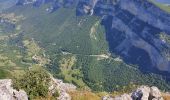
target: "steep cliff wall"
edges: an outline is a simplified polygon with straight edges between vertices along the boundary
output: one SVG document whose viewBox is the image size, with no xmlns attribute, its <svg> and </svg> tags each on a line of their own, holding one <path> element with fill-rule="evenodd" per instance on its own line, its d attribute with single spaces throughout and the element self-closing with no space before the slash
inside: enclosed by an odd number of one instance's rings
<svg viewBox="0 0 170 100">
<path fill-rule="evenodd" d="M 170 72 L 170 59 L 169 61 L 170 44 L 162 38 L 160 38 L 160 34 L 162 34 L 166 36 L 169 36 L 170 32 L 170 14 L 163 11 L 151 3 L 145 0 L 116 0 L 104 1 L 100 0 L 96 1 L 97 0 L 91 0 L 87 1 L 81 0 L 78 5 L 77 10 L 77 15 L 89 14 L 98 15 L 102 17 L 102 23 L 101 23 L 105 28 L 106 32 L 106 36 L 110 47 L 110 51 L 113 53 L 117 53 L 119 55 L 123 58 L 125 62 L 139 65 L 142 70 L 146 71 L 152 71 L 157 70 Z"/>
</svg>

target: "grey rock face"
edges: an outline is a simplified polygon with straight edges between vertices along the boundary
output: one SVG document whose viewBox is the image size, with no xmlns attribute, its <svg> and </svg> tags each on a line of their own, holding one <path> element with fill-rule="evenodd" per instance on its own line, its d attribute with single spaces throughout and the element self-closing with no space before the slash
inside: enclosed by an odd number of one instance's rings
<svg viewBox="0 0 170 100">
<path fill-rule="evenodd" d="M 67 83 L 63 83 L 63 81 L 58 79 L 56 79 L 52 77 L 51 76 L 52 81 L 51 82 L 51 86 L 49 87 L 49 91 L 53 94 L 57 89 L 59 93 L 59 98 L 58 96 L 57 100 L 71 100 L 71 96 L 66 92 L 71 91 L 72 91 L 76 90 L 76 86 L 75 86 L 72 84 Z"/>
<path fill-rule="evenodd" d="M 146 86 L 142 86 L 140 87 L 133 92 L 129 94 L 124 94 L 120 96 L 114 97 L 116 98 L 102 99 L 105 100 L 164 100 L 160 91 L 157 87 L 150 87 Z M 104 98 L 106 98 L 105 96 Z"/>
<path fill-rule="evenodd" d="M 133 100 L 163 100 L 162 94 L 161 94 L 160 90 L 156 87 L 152 86 L 154 87 L 142 86 L 140 87 L 136 90 L 133 92 L 132 92 L 131 96 Z M 133 98 L 137 95 L 134 94 L 141 95 L 142 96 L 135 99 Z M 140 94 L 139 93 L 140 90 Z"/>
<path fill-rule="evenodd" d="M 109 96 L 105 96 L 101 99 L 104 100 L 113 100 L 113 98 Z"/>
<path fill-rule="evenodd" d="M 153 87 L 150 88 L 150 95 L 152 96 L 157 100 L 157 99 L 161 99 L 161 93 L 158 88 L 153 86 Z"/>
<path fill-rule="evenodd" d="M 114 100 L 134 100 L 129 96 L 131 95 L 125 94 L 122 95 L 113 99 Z"/>
<path fill-rule="evenodd" d="M 139 99 L 143 100 L 147 100 L 150 94 L 150 88 L 145 86 L 141 86 L 141 87 L 137 89 L 137 90 L 133 92 L 131 96 L 133 99 L 134 100 L 138 100 Z"/>
<path fill-rule="evenodd" d="M 10 86 L 12 85 L 12 80 L 8 79 L 3 79 L 5 80 L 0 80 L 0 100 L 28 100 L 28 97 L 25 91 L 21 90 L 18 91 L 14 89 Z"/>
</svg>

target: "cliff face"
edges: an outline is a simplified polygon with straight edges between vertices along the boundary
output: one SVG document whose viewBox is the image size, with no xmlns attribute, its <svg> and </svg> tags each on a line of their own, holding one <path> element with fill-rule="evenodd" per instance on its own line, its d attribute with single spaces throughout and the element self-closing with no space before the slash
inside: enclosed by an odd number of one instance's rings
<svg viewBox="0 0 170 100">
<path fill-rule="evenodd" d="M 121 56 L 124 60 L 125 62 L 139 65 L 142 70 L 146 71 L 153 71 L 157 69 L 161 71 L 165 71 L 170 72 L 170 68 L 169 51 L 170 47 L 169 43 L 162 38 L 160 38 L 160 35 L 170 36 L 170 14 L 167 13 L 161 10 L 150 2 L 142 0 L 114 0 L 116 1 L 111 0 L 107 2 L 100 0 L 92 0 L 84 1 L 86 0 L 81 0 L 78 5 L 77 10 L 77 15 L 89 14 L 98 15 L 102 17 L 102 22 L 101 24 L 105 27 L 107 40 L 109 44 L 111 53 L 116 53 Z"/>
<path fill-rule="evenodd" d="M 125 62 L 131 64 L 135 64 L 139 65 L 141 70 L 146 71 L 158 71 L 156 70 L 170 72 L 170 42 L 164 37 L 169 37 L 170 33 L 170 14 L 163 11 L 151 3 L 146 0 L 106 0 L 108 1 L 102 0 L 59 0 L 61 1 L 55 0 L 19 0 L 17 4 L 18 5 L 32 4 L 37 7 L 43 4 L 50 2 L 52 5 L 46 9 L 49 12 L 53 12 L 62 7 L 68 8 L 73 6 L 71 5 L 76 5 L 76 15 L 83 15 L 87 14 L 90 15 L 101 16 L 102 20 L 101 24 L 105 27 L 106 36 L 111 52 L 120 55 Z"/>
</svg>

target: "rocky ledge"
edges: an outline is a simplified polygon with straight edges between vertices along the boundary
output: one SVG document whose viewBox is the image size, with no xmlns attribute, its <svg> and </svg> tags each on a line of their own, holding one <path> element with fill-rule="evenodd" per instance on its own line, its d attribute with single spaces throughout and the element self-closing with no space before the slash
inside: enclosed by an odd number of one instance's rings
<svg viewBox="0 0 170 100">
<path fill-rule="evenodd" d="M 58 96 L 57 100 L 71 100 L 71 96 L 66 92 L 71 91 L 72 91 L 76 90 L 76 86 L 72 85 L 74 84 L 65 83 L 61 80 L 60 79 L 56 79 L 52 77 L 51 76 L 52 81 L 51 82 L 51 86 L 49 88 L 51 94 L 52 92 L 52 94 L 56 92 L 57 89 L 59 93 L 59 98 Z"/>
<path fill-rule="evenodd" d="M 122 95 L 114 97 L 109 96 L 105 96 L 101 99 L 104 100 L 168 100 L 170 99 L 165 99 L 162 97 L 169 98 L 170 96 L 170 94 L 168 93 L 162 93 L 158 88 L 154 86 L 150 87 L 146 86 L 142 86 L 138 88 L 131 93 L 128 94 L 126 93 Z M 12 80 L 10 79 L 2 79 L 4 80 L 0 80 L 0 100 L 28 100 L 28 97 L 25 91 L 21 90 L 18 91 L 18 90 L 13 89 L 12 84 Z M 55 99 L 60 100 L 71 100 L 71 96 L 68 93 L 68 91 L 74 91 L 76 90 L 76 86 L 73 85 L 68 83 L 63 83 L 63 81 L 58 79 L 56 79 L 52 77 L 52 81 L 49 83 L 51 84 L 49 88 L 49 92 L 54 93 L 55 93 L 57 89 L 59 93 L 59 97 Z"/>
<path fill-rule="evenodd" d="M 28 100 L 28 96 L 24 90 L 20 90 L 18 91 L 14 89 L 13 90 L 12 84 L 12 80 L 10 79 L 3 79 L 1 80 L 0 81 L 0 100 Z M 71 100 L 71 96 L 67 93 L 69 91 L 76 90 L 76 86 L 73 85 L 68 83 L 64 83 L 62 80 L 56 79 L 52 77 L 51 78 L 50 86 L 49 88 L 49 92 L 52 94 L 56 92 L 56 89 L 59 93 L 59 97 L 55 99 L 60 100 Z"/>
<path fill-rule="evenodd" d="M 12 84 L 12 80 L 10 79 L 2 79 L 4 80 L 0 80 L 0 100 L 28 100 L 28 97 L 25 91 L 21 90 L 17 91 L 18 90 L 13 89 Z"/>
<path fill-rule="evenodd" d="M 115 98 L 108 96 L 103 97 L 103 100 L 164 100 L 163 96 L 161 92 L 158 88 L 154 86 L 150 87 L 146 86 L 142 86 L 140 87 L 131 93 L 127 94 L 122 94 L 124 95 L 113 97 Z"/>
</svg>

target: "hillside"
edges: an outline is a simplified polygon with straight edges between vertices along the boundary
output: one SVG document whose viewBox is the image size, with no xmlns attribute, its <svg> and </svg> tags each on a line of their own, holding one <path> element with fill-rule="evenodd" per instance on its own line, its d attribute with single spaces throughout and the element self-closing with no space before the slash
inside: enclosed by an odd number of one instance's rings
<svg viewBox="0 0 170 100">
<path fill-rule="evenodd" d="M 51 64 L 48 69 L 58 77 L 62 78 L 66 81 L 71 82 L 78 85 L 78 86 L 83 87 L 87 85 L 93 89 L 103 91 L 101 90 L 105 90 L 109 91 L 117 88 L 115 87 L 118 83 L 120 86 L 120 88 L 127 85 L 131 83 L 138 84 L 156 84 L 151 82 L 147 82 L 151 79 L 158 81 L 163 76 L 157 75 L 152 73 L 144 74 L 135 66 L 131 66 L 126 64 L 120 60 L 117 60 L 119 56 L 117 56 L 113 53 L 111 57 L 108 49 L 109 45 L 107 44 L 106 37 L 104 33 L 104 27 L 100 23 L 100 18 L 95 16 L 76 16 L 75 11 L 76 10 L 73 6 L 71 9 L 66 8 L 62 8 L 52 13 L 46 12 L 46 8 L 50 5 L 46 4 L 37 8 L 30 5 L 22 6 L 17 6 L 8 11 L 14 12 L 18 15 L 23 15 L 25 18 L 25 20 L 20 22 L 21 26 L 25 33 L 25 37 L 34 38 L 42 48 L 44 48 L 46 52 L 50 55 L 50 59 L 52 60 Z M 100 55 L 105 54 L 110 57 L 107 59 L 96 56 L 90 56 L 93 55 Z M 157 82 L 158 87 L 160 83 L 166 84 L 166 82 L 161 80 L 159 84 L 159 82 Z M 98 73 L 100 74 L 93 74 Z M 168 87 L 165 88 L 168 89 Z"/>
<path fill-rule="evenodd" d="M 169 76 L 169 47 L 170 21 L 169 17 L 170 15 L 149 2 L 145 1 L 125 0 L 105 2 L 100 0 L 92 2 L 83 0 L 79 1 L 77 0 L 56 2 L 45 0 L 38 0 L 37 2 L 31 1 L 31 3 L 25 2 L 21 2 L 5 11 L 4 10 L 5 18 L 1 13 L 0 31 L 1 37 L 0 64 L 0 78 L 10 78 L 15 73 L 16 75 L 24 73 L 27 70 L 35 66 L 40 66 L 47 70 L 57 78 L 62 79 L 66 82 L 76 85 L 80 90 L 84 90 L 88 95 L 96 97 L 93 93 L 90 93 L 85 90 L 90 90 L 98 92 L 115 92 L 121 90 L 125 92 L 132 91 L 131 87 L 141 85 L 156 86 L 164 91 L 170 90 Z M 74 96 L 76 93 L 70 93 Z M 128 1 L 130 5 L 126 5 Z M 132 5 L 135 8 L 131 8 Z M 79 95 L 78 91 L 77 95 Z"/>
</svg>

